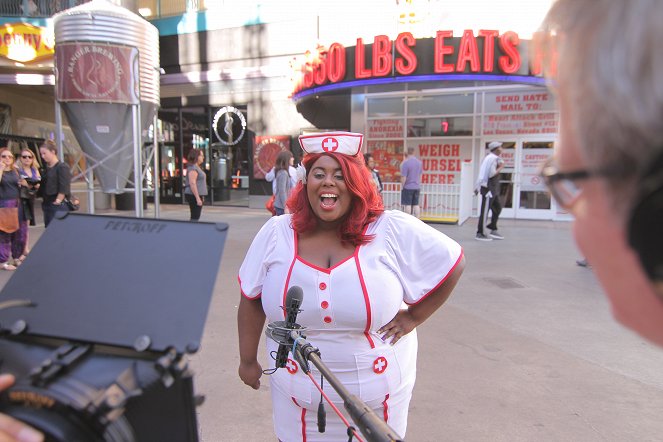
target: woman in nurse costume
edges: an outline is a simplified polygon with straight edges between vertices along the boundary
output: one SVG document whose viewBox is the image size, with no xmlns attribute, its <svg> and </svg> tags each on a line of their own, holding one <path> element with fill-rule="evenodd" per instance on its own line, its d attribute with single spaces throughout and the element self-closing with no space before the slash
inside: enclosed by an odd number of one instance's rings
<svg viewBox="0 0 663 442">
<path fill-rule="evenodd" d="M 406 432 L 408 408 L 416 376 L 417 337 L 415 327 L 425 321 L 448 299 L 464 268 L 463 250 L 455 241 L 417 219 L 400 211 L 385 211 L 360 152 L 363 135 L 349 132 L 331 132 L 299 136 L 304 151 L 302 181 L 293 191 L 287 205 L 291 214 L 271 218 L 260 230 L 249 249 L 239 272 L 241 298 L 238 314 L 240 357 L 239 377 L 249 386 L 258 389 L 263 369 L 257 359 L 257 350 L 265 322 L 283 321 L 286 293 L 291 286 L 301 286 L 304 295 L 297 323 L 307 328 L 306 339 L 320 350 L 322 360 L 350 392 L 364 401 L 403 438 Z M 347 427 L 335 414 L 327 413 L 326 432 L 317 433 L 317 409 L 322 395 L 290 354 L 285 369 L 276 370 L 270 377 L 275 432 L 280 441 L 347 441 Z M 331 387 L 324 390 L 339 409 L 343 408 L 341 399 Z M 279 344 L 268 339 L 266 343 L 271 362 L 274 358 Z M 311 366 L 313 376 L 319 380 L 320 374 Z"/>
</svg>

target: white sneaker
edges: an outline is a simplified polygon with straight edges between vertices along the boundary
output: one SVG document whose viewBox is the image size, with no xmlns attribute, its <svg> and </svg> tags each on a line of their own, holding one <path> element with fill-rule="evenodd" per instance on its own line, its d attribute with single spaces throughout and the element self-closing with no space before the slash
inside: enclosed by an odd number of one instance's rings
<svg viewBox="0 0 663 442">
<path fill-rule="evenodd" d="M 499 234 L 497 230 L 491 230 L 490 234 L 489 235 L 491 238 L 499 240 L 503 240 L 505 238 L 500 234 Z"/>
</svg>

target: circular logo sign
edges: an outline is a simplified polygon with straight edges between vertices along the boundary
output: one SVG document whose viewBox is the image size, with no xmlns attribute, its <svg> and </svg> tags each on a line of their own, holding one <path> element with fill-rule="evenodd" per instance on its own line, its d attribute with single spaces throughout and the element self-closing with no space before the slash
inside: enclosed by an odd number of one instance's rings
<svg viewBox="0 0 663 442">
<path fill-rule="evenodd" d="M 256 137 L 256 143 L 254 161 L 254 178 L 264 179 L 265 175 L 274 167 L 277 155 L 282 151 L 289 150 L 289 145 L 286 144 L 287 138 L 283 137 L 266 137 L 262 138 Z"/>
<path fill-rule="evenodd" d="M 246 119 L 240 110 L 232 106 L 226 106 L 219 109 L 215 114 L 213 120 L 213 129 L 216 136 L 220 143 L 227 146 L 234 145 L 241 141 L 245 133 L 247 124 Z"/>
<path fill-rule="evenodd" d="M 114 48 L 97 45 L 89 45 L 78 48 L 71 56 L 67 62 L 65 73 L 76 90 L 85 98 L 102 100 L 113 96 L 120 86 L 124 76 L 122 63 L 118 58 Z"/>
</svg>

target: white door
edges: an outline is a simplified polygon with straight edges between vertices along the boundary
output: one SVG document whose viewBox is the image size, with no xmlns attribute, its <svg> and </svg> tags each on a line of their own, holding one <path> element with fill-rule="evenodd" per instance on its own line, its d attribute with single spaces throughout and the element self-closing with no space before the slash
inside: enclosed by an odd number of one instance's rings
<svg viewBox="0 0 663 442">
<path fill-rule="evenodd" d="M 503 143 L 501 156 L 505 164 L 500 175 L 500 195 L 503 208 L 500 218 L 535 219 L 554 219 L 556 210 L 552 199 L 538 173 L 541 165 L 547 158 L 553 154 L 553 140 L 548 137 L 540 138 L 531 137 L 515 138 L 510 139 L 485 141 L 485 146 L 491 141 L 499 141 Z"/>
</svg>

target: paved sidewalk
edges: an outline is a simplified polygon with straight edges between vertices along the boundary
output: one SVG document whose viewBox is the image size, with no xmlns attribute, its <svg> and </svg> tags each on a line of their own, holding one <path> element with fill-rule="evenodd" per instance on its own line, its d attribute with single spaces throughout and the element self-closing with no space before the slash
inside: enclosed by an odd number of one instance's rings
<svg viewBox="0 0 663 442">
<path fill-rule="evenodd" d="M 419 328 L 418 380 L 411 405 L 407 441 L 656 441 L 663 436 L 663 352 L 615 323 L 591 269 L 576 266 L 575 260 L 581 257 L 572 242 L 570 222 L 500 220 L 504 241 L 481 242 L 474 240 L 476 219 L 470 219 L 464 226 L 432 225 L 461 243 L 468 261 L 463 279 L 446 305 Z M 202 440 L 208 442 L 274 442 L 267 378 L 258 392 L 244 386 L 235 374 L 238 364 L 236 314 L 240 294 L 236 274 L 251 240 L 269 215 L 263 209 L 204 207 L 201 221 L 227 221 L 230 229 L 200 352 L 192 358 L 197 392 L 208 397 L 198 414 Z M 162 206 L 162 219 L 188 219 L 188 206 Z M 32 227 L 31 242 L 37 241 L 44 227 Z M 6 282 L 11 272 L 0 272 L 0 286 Z M 132 217 L 133 212 L 108 212 Z M 174 263 L 187 257 L 175 256 Z M 177 271 L 175 265 L 166 271 Z"/>
</svg>

